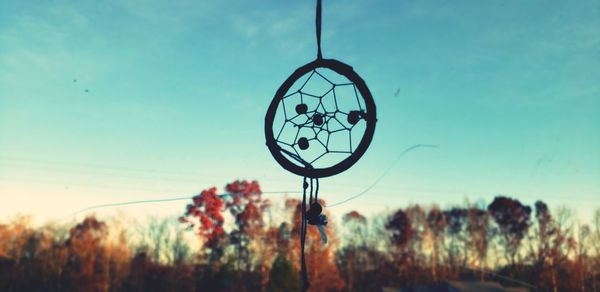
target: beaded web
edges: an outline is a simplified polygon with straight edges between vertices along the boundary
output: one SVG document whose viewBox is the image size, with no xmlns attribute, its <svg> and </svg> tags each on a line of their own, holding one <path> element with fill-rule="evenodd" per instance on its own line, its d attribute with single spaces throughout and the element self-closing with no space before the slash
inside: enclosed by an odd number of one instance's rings
<svg viewBox="0 0 600 292">
<path fill-rule="evenodd" d="M 366 128 L 364 102 L 355 84 L 344 77 L 328 69 L 317 67 L 299 79 L 281 99 L 273 127 L 275 139 L 284 154 L 290 157 L 300 165 L 319 168 L 323 165 L 333 165 L 347 157 L 353 154 Z"/>
</svg>

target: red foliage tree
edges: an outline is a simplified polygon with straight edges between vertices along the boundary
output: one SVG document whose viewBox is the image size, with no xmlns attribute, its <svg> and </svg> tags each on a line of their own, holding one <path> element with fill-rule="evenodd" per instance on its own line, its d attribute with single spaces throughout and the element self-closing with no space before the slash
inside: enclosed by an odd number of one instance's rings
<svg viewBox="0 0 600 292">
<path fill-rule="evenodd" d="M 198 224 L 198 235 L 205 239 L 204 246 L 210 250 L 211 254 L 211 261 L 212 261 L 221 257 L 223 251 L 220 243 L 225 234 L 223 228 L 224 219 L 221 213 L 224 203 L 222 199 L 217 193 L 217 189 L 214 187 L 207 190 L 203 190 L 199 195 L 193 197 L 193 203 L 188 205 L 187 206 L 184 216 L 180 217 L 180 222 L 189 224 L 189 228 L 195 228 Z"/>
<path fill-rule="evenodd" d="M 235 218 L 235 222 L 239 231 L 243 232 L 257 227 L 261 227 L 263 223 L 262 214 L 269 205 L 269 200 L 262 200 L 262 192 L 259 184 L 255 181 L 249 182 L 245 180 L 239 181 L 239 180 L 226 185 L 226 193 L 232 199 L 226 202 L 225 206 Z"/>
</svg>

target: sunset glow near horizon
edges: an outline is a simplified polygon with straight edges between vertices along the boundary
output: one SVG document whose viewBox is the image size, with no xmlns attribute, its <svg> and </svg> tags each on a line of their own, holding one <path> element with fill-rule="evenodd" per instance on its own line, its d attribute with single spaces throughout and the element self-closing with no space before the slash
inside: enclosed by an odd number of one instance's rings
<svg viewBox="0 0 600 292">
<path fill-rule="evenodd" d="M 293 70 L 315 59 L 314 1 L 176 1 L 7 1 L 0 8 L 0 199 L 0 222 L 21 213 L 30 214 L 40 221 L 69 218 L 74 212 L 92 205 L 191 196 L 214 185 L 219 188 L 236 179 L 258 180 L 266 193 L 274 200 L 301 190 L 301 178 L 285 171 L 274 161 L 266 147 L 263 129 L 265 112 L 278 87 Z M 585 222 L 600 204 L 600 11 L 598 1 L 451 1 L 323 1 L 323 56 L 348 63 L 367 81 L 378 108 L 378 123 L 373 142 L 363 158 L 349 170 L 334 177 L 322 179 L 320 196 L 332 204 L 363 191 L 391 166 L 390 172 L 367 194 L 330 210 L 338 216 L 353 209 L 369 215 L 415 203 L 445 207 L 466 202 L 489 204 L 497 194 L 510 196 L 530 205 L 542 199 L 553 209 L 564 204 Z M 182 214 L 187 201 L 172 201 L 90 211 L 110 215 L 121 209 L 134 216 Z M 418 144 L 431 144 L 439 147 L 414 149 L 392 164 L 404 150 Z M 286 196 L 300 198 L 296 192 Z"/>
</svg>

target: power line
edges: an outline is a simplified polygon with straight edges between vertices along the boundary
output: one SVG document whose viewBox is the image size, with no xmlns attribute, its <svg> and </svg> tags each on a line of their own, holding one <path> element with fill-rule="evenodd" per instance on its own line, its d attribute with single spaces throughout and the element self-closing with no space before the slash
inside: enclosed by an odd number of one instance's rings
<svg viewBox="0 0 600 292">
<path fill-rule="evenodd" d="M 357 198 L 365 194 L 377 185 L 392 169 L 399 160 L 407 153 L 418 148 L 428 147 L 429 148 L 436 148 L 440 146 L 432 144 L 417 144 L 407 148 L 403 151 L 400 154 L 382 174 L 369 186 L 361 192 L 340 202 L 325 206 L 328 207 L 332 207 L 340 205 Z M 74 216 L 80 213 L 91 210 L 102 208 L 122 206 L 140 204 L 166 202 L 170 201 L 187 200 L 194 198 L 186 195 L 186 197 L 167 198 L 161 199 L 143 200 L 119 202 L 95 205 L 89 206 L 75 212 L 72 216 Z M 83 166 L 86 164 L 70 163 L 62 163 L 71 166 L 110 169 L 124 169 L 117 167 L 111 167 L 96 165 L 91 165 Z M 23 161 L 29 161 L 47 163 L 57 163 L 43 160 L 9 159 L 11 158 L 0 157 L 0 159 Z M 272 193 L 301 193 L 294 191 L 279 191 L 275 192 L 261 192 L 265 194 Z M 219 197 L 227 196 L 229 194 L 223 194 Z M 137 169 L 133 171 L 138 171 L 142 169 Z M 157 170 L 148 170 L 152 172 Z"/>
<path fill-rule="evenodd" d="M 111 166 L 103 164 L 68 162 L 56 160 L 52 160 L 25 158 L 11 157 L 0 155 L 0 169 L 5 168 L 14 168 L 52 171 L 54 173 L 62 173 L 92 176 L 105 176 L 141 180 L 166 181 L 190 183 L 197 183 L 199 178 L 204 178 L 231 179 L 231 176 L 221 175 L 216 175 L 212 172 L 208 173 L 199 173 L 196 171 L 178 171 L 155 169 L 136 168 L 116 166 Z M 274 180 L 258 176 L 261 181 L 274 181 L 281 182 L 281 180 Z"/>
<path fill-rule="evenodd" d="M 80 213 L 91 210 L 109 207 L 113 207 L 129 205 L 140 204 L 149 203 L 166 202 L 171 201 L 188 200 L 194 198 L 192 197 L 180 197 L 176 198 L 162 199 L 146 200 L 132 201 L 113 203 L 104 204 L 88 206 L 89 207 L 84 208 L 73 213 L 71 216 L 75 216 Z"/>
<path fill-rule="evenodd" d="M 75 216 L 80 213 L 91 210 L 110 207 L 114 207 L 130 205 L 150 203 L 154 203 L 185 200 L 191 200 L 196 196 L 187 196 L 185 197 L 167 198 L 161 199 L 139 200 L 133 201 L 129 201 L 110 203 L 104 204 L 92 205 L 79 210 L 73 213 L 71 216 Z M 302 193 L 298 191 L 268 191 L 266 192 L 260 192 L 263 194 L 277 194 L 298 193 Z M 217 195 L 222 198 L 232 195 L 228 193 L 224 193 L 224 194 Z"/>
<path fill-rule="evenodd" d="M 161 174 L 180 175 L 185 175 L 189 172 L 182 171 L 178 171 L 164 170 L 154 169 L 136 168 L 117 166 L 113 166 L 102 164 L 72 162 L 42 159 L 22 158 L 4 156 L 0 156 L 0 160 L 26 163 L 41 164 L 49 165 L 54 166 L 59 166 L 75 168 L 101 169 L 134 172 L 145 172 Z"/>
<path fill-rule="evenodd" d="M 158 180 L 162 181 L 181 182 L 187 182 L 194 183 L 199 181 L 196 179 L 192 179 L 192 176 L 187 176 L 190 178 L 176 177 L 159 177 L 155 175 L 147 176 L 132 175 L 120 173 L 118 175 L 117 173 L 101 172 L 85 170 L 82 173 L 82 170 L 70 169 L 62 169 L 50 166 L 41 166 L 37 165 L 33 166 L 29 166 L 9 164 L 0 161 L 0 166 L 11 168 L 27 169 L 46 170 L 52 171 L 54 173 L 64 173 L 82 175 L 104 176 L 130 179 L 151 180 L 155 181 Z"/>
<path fill-rule="evenodd" d="M 338 206 L 347 202 L 353 200 L 362 196 L 368 192 L 373 188 L 392 170 L 395 165 L 403 156 L 409 152 L 418 148 L 437 148 L 440 146 L 436 144 L 417 144 L 407 148 L 399 154 L 399 155 L 390 165 L 374 182 L 361 192 L 353 196 L 347 198 L 339 202 L 333 204 L 329 204 L 324 207 L 329 207 L 327 208 Z"/>
<path fill-rule="evenodd" d="M 6 181 L 19 182 L 40 184 L 53 185 L 58 185 L 68 187 L 73 187 L 71 186 L 79 187 L 95 189 L 104 190 L 122 190 L 150 192 L 177 192 L 181 193 L 183 191 L 176 191 L 175 189 L 165 188 L 161 189 L 141 187 L 122 186 L 113 184 L 103 184 L 81 183 L 62 182 L 53 180 L 47 180 L 35 178 L 25 177 L 10 177 L 0 176 L 0 181 Z"/>
<path fill-rule="evenodd" d="M 436 148 L 440 146 L 432 144 L 417 144 L 407 148 L 403 151 L 400 154 L 382 174 L 369 186 L 365 190 L 340 202 L 325 206 L 328 207 L 332 207 L 340 205 L 357 198 L 365 194 L 377 185 L 392 169 L 399 160 L 407 153 L 418 148 Z M 185 196 L 187 197 L 182 197 L 158 199 L 144 200 L 130 201 L 110 203 L 105 204 L 93 205 L 86 207 L 73 213 L 72 217 L 80 213 L 91 210 L 110 207 L 114 207 L 130 205 L 150 203 L 168 202 L 171 201 L 188 200 L 193 198 L 193 196 Z M 274 192 L 262 192 L 263 194 L 284 193 L 302 193 L 297 191 L 278 191 Z M 219 197 L 224 197 L 229 194 L 223 194 Z"/>
</svg>

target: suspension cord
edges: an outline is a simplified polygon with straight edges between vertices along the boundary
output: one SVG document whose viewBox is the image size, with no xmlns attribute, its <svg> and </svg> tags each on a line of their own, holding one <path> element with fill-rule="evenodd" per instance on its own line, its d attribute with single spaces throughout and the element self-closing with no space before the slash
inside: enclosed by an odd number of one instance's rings
<svg viewBox="0 0 600 292">
<path fill-rule="evenodd" d="M 313 196 L 313 180 L 315 179 L 311 178 L 310 181 L 310 193 L 309 206 L 310 206 L 316 201 L 314 197 Z"/>
<path fill-rule="evenodd" d="M 315 202 L 318 202 L 319 185 L 319 179 L 317 178 L 315 178 L 316 185 L 315 196 Z"/>
<path fill-rule="evenodd" d="M 307 177 L 304 177 L 303 182 L 303 196 L 301 208 L 302 218 L 300 234 L 301 256 L 301 273 L 303 286 L 301 291 L 307 291 L 310 285 L 308 278 L 308 276 L 305 255 L 305 247 L 307 228 L 307 212 L 306 207 L 307 203 L 306 198 L 307 200 L 306 192 L 309 185 L 307 181 Z M 316 11 L 316 26 L 317 48 L 317 59 L 322 59 L 321 46 L 321 13 L 322 9 L 321 0 L 317 0 Z M 316 190 L 313 197 L 313 177 L 310 180 L 310 185 L 309 204 L 317 202 L 319 185 L 318 179 L 316 179 Z"/>
<path fill-rule="evenodd" d="M 316 13 L 316 27 L 317 47 L 318 50 L 317 55 L 317 59 L 322 59 L 321 46 L 321 14 L 322 9 L 321 0 L 317 0 Z"/>
</svg>

